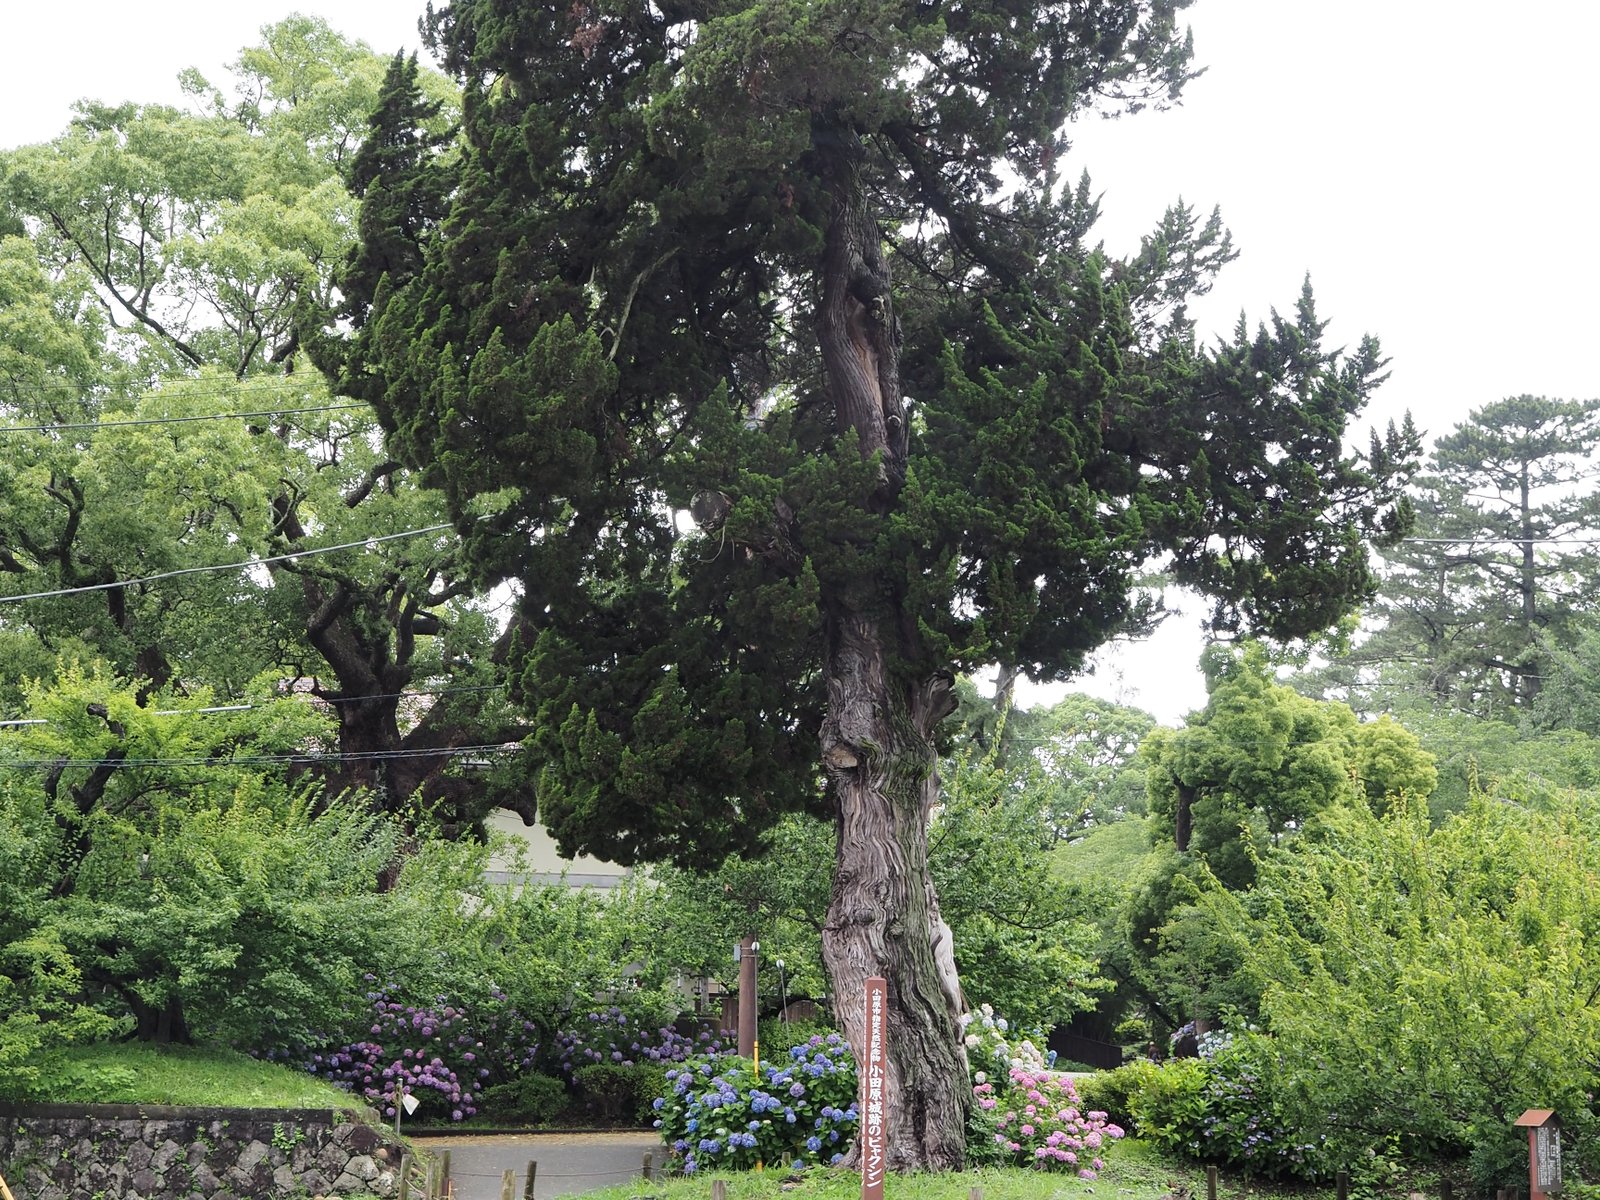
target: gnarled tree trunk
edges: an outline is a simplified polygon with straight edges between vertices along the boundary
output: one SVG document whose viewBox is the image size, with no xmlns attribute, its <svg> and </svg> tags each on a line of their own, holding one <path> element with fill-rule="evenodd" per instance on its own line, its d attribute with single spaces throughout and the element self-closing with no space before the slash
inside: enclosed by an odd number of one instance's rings
<svg viewBox="0 0 1600 1200">
<path fill-rule="evenodd" d="M 865 1046 L 864 980 L 885 977 L 888 991 L 888 1135 L 890 1167 L 899 1170 L 960 1168 L 964 1163 L 969 1086 L 957 1020 L 961 1003 L 948 926 L 943 922 L 928 871 L 928 823 L 940 789 L 932 738 L 936 726 L 954 709 L 950 676 L 933 670 L 919 682 L 907 682 L 905 664 L 921 657 L 904 613 L 863 580 L 863 586 L 837 587 L 825 600 L 829 615 L 824 668 L 829 702 L 821 739 L 824 765 L 837 806 L 837 870 L 822 941 L 837 1012 L 852 1047 Z M 819 128 L 815 142 L 825 162 L 834 202 L 827 238 L 819 339 L 838 431 L 856 434 L 862 457 L 880 462 L 880 481 L 869 503 L 882 513 L 891 510 L 905 474 L 908 440 L 898 373 L 898 333 L 881 239 L 861 185 L 859 148 L 851 131 L 835 127 Z"/>
<path fill-rule="evenodd" d="M 841 1024 L 852 1047 L 865 1046 L 864 981 L 881 975 L 888 984 L 888 1127 L 890 1167 L 899 1170 L 960 1168 L 963 1164 L 968 1095 L 967 1072 L 956 1019 L 960 1003 L 948 928 L 942 920 L 927 869 L 928 820 L 940 786 L 930 734 L 953 707 L 949 679 L 940 676 L 906 694 L 888 677 L 879 632 L 868 618 L 842 620 L 828 663 L 829 714 L 823 729 L 824 761 L 838 806 L 836 874 L 821 944 Z"/>
</svg>

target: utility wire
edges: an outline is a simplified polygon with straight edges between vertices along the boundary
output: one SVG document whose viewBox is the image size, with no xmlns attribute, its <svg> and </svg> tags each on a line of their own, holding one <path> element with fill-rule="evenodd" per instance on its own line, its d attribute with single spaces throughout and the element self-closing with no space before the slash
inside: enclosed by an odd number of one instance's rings
<svg viewBox="0 0 1600 1200">
<path fill-rule="evenodd" d="M 181 394 L 188 396 L 209 396 L 236 395 L 296 389 L 307 391 L 312 387 L 326 382 L 321 375 L 313 372 L 302 376 L 284 375 L 256 375 L 235 383 L 202 387 L 192 386 L 202 382 L 202 376 L 171 376 L 148 382 L 133 380 L 126 381 L 127 388 L 142 395 Z M 90 402 L 107 399 L 123 399 L 127 394 L 108 384 L 100 390 L 64 383 L 57 387 L 22 384 L 4 387 L 0 393 L 7 397 L 28 397 L 53 401 L 79 401 Z"/>
<path fill-rule="evenodd" d="M 436 697 L 504 690 L 507 685 L 502 683 L 435 689 L 425 689 L 332 698 L 319 696 L 307 690 L 287 693 L 269 702 L 256 703 L 246 702 L 229 703 L 194 709 L 156 710 L 154 715 L 173 716 L 208 715 L 265 709 L 277 703 L 303 698 L 327 705 L 354 704 L 377 700 Z M 37 718 L 0 719 L 0 729 L 52 724 L 48 719 Z"/>
<path fill-rule="evenodd" d="M 105 766 L 127 767 L 215 767 L 290 765 L 317 765 L 348 762 L 368 762 L 434 758 L 456 758 L 469 756 L 514 753 L 518 747 L 502 743 L 465 746 L 426 748 L 422 747 L 364 752 L 309 752 L 266 754 L 249 754 L 230 757 L 199 755 L 176 757 L 64 759 L 60 758 L 0 759 L 0 769 L 82 768 L 87 769 Z"/>
<path fill-rule="evenodd" d="M 1401 544 L 1425 545 L 1504 545 L 1519 546 L 1527 544 L 1538 545 L 1568 544 L 1573 545 L 1600 545 L 1600 537 L 1523 538 L 1508 536 L 1476 536 L 1455 538 L 1406 538 L 1401 540 Z"/>
<path fill-rule="evenodd" d="M 332 405 L 286 410 L 270 410 L 193 415 L 188 416 L 12 426 L 0 427 L 0 434 L 21 433 L 43 433 L 73 430 L 119 428 L 123 427 L 178 424 L 207 421 L 237 419 L 269 418 L 362 409 L 368 409 L 369 405 L 359 404 Z"/>
<path fill-rule="evenodd" d="M 65 596 L 130 587 L 191 574 L 242 569 L 346 550 L 453 529 L 450 523 L 442 523 L 413 530 L 371 537 L 359 541 L 309 549 L 233 563 L 201 566 L 179 569 L 138 578 L 84 586 L 0 597 L 0 604 Z"/>
</svg>

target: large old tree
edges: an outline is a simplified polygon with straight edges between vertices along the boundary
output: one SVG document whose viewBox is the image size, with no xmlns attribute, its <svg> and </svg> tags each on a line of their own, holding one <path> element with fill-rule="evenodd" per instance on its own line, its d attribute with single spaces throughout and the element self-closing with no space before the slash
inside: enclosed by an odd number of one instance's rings
<svg viewBox="0 0 1600 1200">
<path fill-rule="evenodd" d="M 8 471 L 0 487 L 0 705 L 19 705 L 19 680 L 52 677 L 61 663 L 100 657 L 150 692 L 207 688 L 233 702 L 264 691 L 267 678 L 312 691 L 337 717 L 337 751 L 317 764 L 331 788 L 364 787 L 373 805 L 398 813 L 433 812 L 446 827 L 469 832 L 496 803 L 522 807 L 456 768 L 466 754 L 522 736 L 524 725 L 501 703 L 496 662 L 515 632 L 495 641 L 450 538 L 403 538 L 360 553 L 279 557 L 438 524 L 442 505 L 386 452 L 371 412 L 347 401 L 331 405 L 324 379 L 306 365 L 298 330 L 333 309 L 359 301 L 372 252 L 348 262 L 357 198 L 387 148 L 366 136 L 399 83 L 449 97 L 444 78 L 346 41 L 317 18 L 291 17 L 262 29 L 262 43 L 241 51 L 234 99 L 187 72 L 185 106 L 84 104 L 58 139 L 1 153 L 0 303 L 0 414 Z M 447 105 L 418 98 L 408 109 L 413 135 L 432 148 L 447 141 Z M 271 575 L 216 569 L 252 557 L 277 558 Z"/>
<path fill-rule="evenodd" d="M 1340 439 L 1382 372 L 1376 343 L 1328 351 L 1308 291 L 1293 314 L 1212 350 L 1197 350 L 1185 304 L 1232 253 L 1220 225 L 1176 208 L 1133 261 L 1109 262 L 1086 240 L 1096 213 L 1087 186 L 1059 187 L 1073 117 L 1172 101 L 1192 72 L 1175 0 L 1007 3 L 936 0 L 574 0 L 557 4 L 459 0 L 427 20 L 435 48 L 464 85 L 465 148 L 435 159 L 414 138 L 368 190 L 369 210 L 396 214 L 381 238 L 391 267 L 353 323 L 341 386 L 375 403 L 396 451 L 442 490 L 484 578 L 518 581 L 527 633 L 514 663 L 518 697 L 538 721 L 519 765 L 565 850 L 701 864 L 759 846 L 779 813 L 800 808 L 833 815 L 840 837 L 823 950 L 847 1035 L 860 1043 L 862 979 L 889 979 L 893 1164 L 906 1169 L 960 1164 L 967 1096 L 951 945 L 927 871 L 927 822 L 939 796 L 935 747 L 957 672 L 999 660 L 1044 680 L 1068 676 L 1104 638 L 1150 618 L 1135 573 L 1154 560 L 1214 599 L 1218 625 L 1288 638 L 1321 628 L 1371 589 L 1363 537 L 1393 529 L 1388 480 L 1412 449 L 1398 436 L 1350 459 Z M 434 219 L 399 199 L 445 194 L 420 182 L 432 171 L 446 179 L 452 207 Z"/>
</svg>

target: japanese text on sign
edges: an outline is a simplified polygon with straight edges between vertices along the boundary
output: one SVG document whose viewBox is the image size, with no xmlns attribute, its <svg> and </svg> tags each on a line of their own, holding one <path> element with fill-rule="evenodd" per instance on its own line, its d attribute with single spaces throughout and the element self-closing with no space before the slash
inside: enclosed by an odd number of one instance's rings
<svg viewBox="0 0 1600 1200">
<path fill-rule="evenodd" d="M 887 1156 L 887 1102 L 886 1011 L 887 984 L 883 978 L 873 977 L 866 980 L 865 992 L 866 1012 L 866 1040 L 862 1081 L 862 1200 L 882 1200 Z"/>
</svg>

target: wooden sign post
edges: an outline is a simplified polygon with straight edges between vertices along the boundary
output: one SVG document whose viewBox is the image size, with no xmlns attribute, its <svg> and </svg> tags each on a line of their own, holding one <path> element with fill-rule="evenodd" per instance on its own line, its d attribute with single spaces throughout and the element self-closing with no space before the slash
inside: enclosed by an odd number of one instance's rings
<svg viewBox="0 0 1600 1200">
<path fill-rule="evenodd" d="M 1530 1167 L 1530 1200 L 1543 1200 L 1563 1190 L 1559 1124 L 1552 1110 L 1530 1109 L 1514 1122 L 1514 1126 L 1527 1128 L 1529 1139 Z"/>
<path fill-rule="evenodd" d="M 861 1138 L 862 1200 L 883 1200 L 887 1155 L 887 1132 L 888 1067 L 887 1048 L 887 987 L 885 978 L 871 977 L 865 982 L 866 1043 L 861 1062 Z"/>
</svg>

